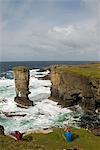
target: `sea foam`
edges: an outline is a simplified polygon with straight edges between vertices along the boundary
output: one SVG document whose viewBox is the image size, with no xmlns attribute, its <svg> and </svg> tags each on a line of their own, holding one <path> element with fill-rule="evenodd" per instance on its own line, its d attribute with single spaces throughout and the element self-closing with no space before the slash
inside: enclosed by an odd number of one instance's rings
<svg viewBox="0 0 100 150">
<path fill-rule="evenodd" d="M 17 107 L 16 103 L 14 102 L 15 92 L 15 88 L 14 79 L 9 78 L 11 79 L 1 78 L 0 81 L 0 125 L 3 125 L 5 129 L 5 133 L 8 134 L 8 133 L 13 131 L 18 130 L 22 132 L 38 129 L 49 128 L 54 127 L 58 127 L 70 125 L 77 125 L 77 122 L 79 120 L 79 116 L 76 121 L 74 117 L 76 113 L 67 108 L 61 108 L 61 106 L 56 104 L 58 104 L 58 103 L 48 99 L 48 96 L 49 98 L 51 92 L 50 90 L 51 84 L 50 80 L 38 80 L 37 76 L 38 77 L 43 77 L 49 73 L 49 71 L 41 72 L 39 72 L 39 69 L 32 69 L 34 70 L 30 70 L 30 86 L 29 84 L 31 94 L 29 96 L 30 100 L 32 100 L 34 104 L 34 106 L 28 108 L 28 109 Z M 13 114 L 17 116 L 8 117 L 7 114 Z M 78 113 L 80 113 L 81 112 L 79 110 Z M 80 116 L 81 114 L 78 115 Z"/>
</svg>

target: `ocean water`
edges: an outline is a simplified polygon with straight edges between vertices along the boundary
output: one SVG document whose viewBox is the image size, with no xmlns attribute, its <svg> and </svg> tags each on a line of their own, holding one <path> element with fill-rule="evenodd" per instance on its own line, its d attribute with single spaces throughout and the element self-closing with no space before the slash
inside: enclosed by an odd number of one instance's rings
<svg viewBox="0 0 100 150">
<path fill-rule="evenodd" d="M 24 65 L 28 67 L 29 69 L 38 68 L 44 67 L 47 66 L 54 64 L 67 64 L 71 65 L 76 64 L 74 65 L 82 64 L 91 63 L 95 61 L 16 61 L 14 62 L 0 62 L 0 73 L 4 73 L 10 70 L 13 70 L 11 69 L 15 66 Z"/>
<path fill-rule="evenodd" d="M 14 66 L 19 65 L 25 65 L 25 63 L 22 64 L 17 62 L 15 63 L 7 63 L 3 64 L 5 67 L 1 69 L 0 88 L 0 125 L 3 125 L 5 129 L 5 133 L 8 134 L 8 133 L 13 131 L 18 130 L 22 132 L 39 129 L 55 127 L 74 126 L 80 127 L 79 126 L 80 122 L 79 120 L 82 114 L 82 110 L 79 106 L 75 106 L 77 111 L 73 111 L 69 108 L 63 108 L 59 105 L 56 104 L 58 103 L 48 99 L 48 96 L 49 98 L 51 92 L 50 89 L 51 85 L 51 81 L 49 80 L 38 80 L 38 77 L 43 77 L 49 73 L 49 71 L 48 70 L 44 72 L 39 72 L 39 68 L 44 67 L 42 66 L 47 66 L 52 63 L 40 63 L 36 65 L 31 64 L 27 63 L 27 65 L 30 69 L 30 82 L 29 86 L 31 93 L 29 96 L 30 100 L 32 100 L 34 104 L 34 106 L 30 107 L 27 109 L 18 107 L 14 101 L 15 93 L 15 86 L 11 68 Z M 25 116 L 19 116 L 7 117 L 6 114 L 23 115 Z M 36 68 L 38 69 L 31 69 L 33 68 L 37 67 Z M 58 63 L 61 64 L 61 62 Z M 8 69 L 7 67 L 8 64 Z"/>
</svg>

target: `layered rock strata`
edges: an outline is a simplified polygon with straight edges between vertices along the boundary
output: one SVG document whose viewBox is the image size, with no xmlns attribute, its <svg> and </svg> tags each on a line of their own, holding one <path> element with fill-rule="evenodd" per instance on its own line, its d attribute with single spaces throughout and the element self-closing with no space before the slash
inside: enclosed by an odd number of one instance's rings
<svg viewBox="0 0 100 150">
<path fill-rule="evenodd" d="M 97 109 L 99 112 L 100 106 L 100 78 L 93 78 L 82 76 L 78 74 L 69 71 L 67 72 L 60 72 L 55 68 L 57 67 L 52 67 L 51 72 L 51 80 L 52 84 L 51 91 L 51 98 L 59 102 L 62 106 L 66 107 L 74 105 L 78 103 L 81 105 L 85 112 L 91 112 L 91 113 L 96 111 Z"/>
<path fill-rule="evenodd" d="M 16 101 L 17 105 L 22 106 L 32 106 L 33 104 L 33 102 L 29 100 L 29 99 L 28 95 L 30 94 L 29 87 L 29 77 L 30 79 L 29 71 L 26 67 L 22 66 L 18 66 L 13 68 L 13 73 L 15 81 L 15 86 L 16 92 L 15 103 Z"/>
<path fill-rule="evenodd" d="M 73 72 L 76 71 L 75 68 L 65 67 L 57 66 L 55 66 L 51 68 L 51 80 L 52 84 L 51 91 L 51 95 L 50 99 L 51 99 L 58 102 L 58 104 L 62 105 L 64 107 L 69 107 L 78 104 L 81 106 L 84 112 L 84 115 L 81 117 L 80 122 L 80 126 L 86 128 L 90 129 L 96 135 L 100 135 L 100 77 L 99 75 L 100 73 L 98 68 L 96 68 L 96 73 L 98 74 L 97 78 L 95 75 L 88 76 L 87 73 L 89 73 L 89 69 L 90 69 L 90 73 L 92 74 L 95 72 L 90 68 L 87 68 L 87 70 L 86 75 L 82 75 L 82 73 L 79 73 Z M 76 68 L 78 71 L 76 72 L 79 72 L 81 69 L 80 67 L 80 70 Z M 82 69 L 85 72 L 85 68 L 83 69 Z M 73 69 L 74 71 L 72 71 Z"/>
</svg>

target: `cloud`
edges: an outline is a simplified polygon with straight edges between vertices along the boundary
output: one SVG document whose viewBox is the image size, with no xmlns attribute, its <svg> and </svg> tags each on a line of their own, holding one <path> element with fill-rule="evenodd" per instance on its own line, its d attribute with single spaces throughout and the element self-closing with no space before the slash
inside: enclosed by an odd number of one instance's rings
<svg viewBox="0 0 100 150">
<path fill-rule="evenodd" d="M 92 24 L 86 23 L 88 24 L 68 25 L 62 27 L 60 26 L 51 27 L 53 28 L 48 29 L 48 31 L 43 34 L 42 32 L 37 33 L 34 31 L 31 33 L 28 29 L 21 32 L 13 32 L 7 33 L 4 35 L 5 40 L 2 42 L 4 42 L 4 46 L 2 43 L 3 49 L 3 54 L 5 55 L 7 51 L 8 48 L 9 50 L 9 56 L 10 54 L 14 60 L 15 58 L 15 54 L 21 61 L 23 56 L 25 60 L 26 59 L 37 60 L 37 58 L 40 60 L 57 60 L 70 59 L 68 58 L 76 60 L 79 59 L 83 59 L 83 60 L 87 58 L 88 59 L 93 58 L 95 56 L 96 59 L 99 59 L 98 56 L 99 43 L 98 38 L 99 38 L 97 33 L 98 28 L 97 24 Z M 88 54 L 87 55 L 87 56 L 84 55 Z"/>
<path fill-rule="evenodd" d="M 98 28 L 96 24 L 91 24 L 93 25 L 87 24 L 82 24 L 80 25 L 71 25 L 64 27 L 55 27 L 48 32 L 49 36 L 50 36 L 54 39 L 63 44 L 73 48 L 80 48 L 80 50 L 84 48 L 85 50 L 85 48 L 89 48 L 89 47 L 96 50 L 97 49 L 98 41 L 98 36 L 97 32 L 98 32 L 97 30 Z"/>
<path fill-rule="evenodd" d="M 95 16 L 96 15 L 98 15 L 100 7 L 100 1 L 98 0 L 82 0 L 85 4 L 85 6 L 90 13 L 93 13 L 91 14 Z"/>
<path fill-rule="evenodd" d="M 53 1 L 47 0 L 24 0 L 24 2 L 19 0 L 1 0 L 1 6 L 0 29 L 1 36 L 0 37 L 0 46 L 1 60 L 94 60 L 99 59 L 98 57 L 99 41 L 98 43 L 99 36 L 98 38 L 99 24 L 97 18 L 96 10 L 97 6 L 97 0 L 75 0 L 68 1 L 62 0 L 51 0 Z"/>
</svg>

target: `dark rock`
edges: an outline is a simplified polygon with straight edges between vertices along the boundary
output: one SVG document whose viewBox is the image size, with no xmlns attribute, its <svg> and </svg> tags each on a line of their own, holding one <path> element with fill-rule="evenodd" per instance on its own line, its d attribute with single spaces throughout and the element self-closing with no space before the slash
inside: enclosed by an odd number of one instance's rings
<svg viewBox="0 0 100 150">
<path fill-rule="evenodd" d="M 47 75 L 43 77 L 38 77 L 39 80 L 50 80 L 50 74 Z"/>
<path fill-rule="evenodd" d="M 45 72 L 46 70 L 42 68 L 37 71 L 38 72 Z"/>
<path fill-rule="evenodd" d="M 6 103 L 7 101 L 7 99 L 3 98 L 1 100 L 0 98 L 0 103 Z"/>
<path fill-rule="evenodd" d="M 68 98 L 66 102 L 66 100 L 60 101 L 58 101 L 58 104 L 63 106 L 61 107 L 68 107 L 73 106 L 74 101 L 72 100 L 74 99 L 69 99 L 68 101 Z"/>
<path fill-rule="evenodd" d="M 17 104 L 18 106 L 18 104 L 24 106 L 33 106 L 33 102 L 24 97 L 15 97 L 15 99 L 14 99 Z"/>
<path fill-rule="evenodd" d="M 14 117 L 18 116 L 23 117 L 27 115 L 25 114 L 16 114 L 14 111 L 13 113 L 11 112 L 9 113 L 5 113 L 4 112 L 5 116 L 10 117 Z"/>
<path fill-rule="evenodd" d="M 94 130 L 95 132 L 100 128 L 100 117 L 99 116 L 95 114 L 90 114 L 92 113 L 88 114 L 90 113 L 86 114 L 84 114 L 80 119 L 81 123 L 81 127 L 86 128 L 92 131 Z M 95 129 L 96 129 L 97 130 L 95 130 Z"/>
<path fill-rule="evenodd" d="M 90 131 L 96 136 L 100 136 L 100 126 L 99 128 L 93 129 Z"/>
<path fill-rule="evenodd" d="M 82 101 L 82 105 L 81 105 L 83 108 L 85 112 L 95 112 L 95 100 L 93 98 L 85 97 L 84 98 Z"/>
<path fill-rule="evenodd" d="M 0 135 L 4 135 L 4 127 L 0 125 Z"/>
</svg>

